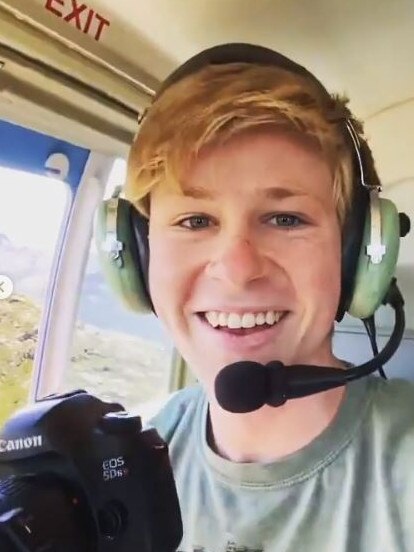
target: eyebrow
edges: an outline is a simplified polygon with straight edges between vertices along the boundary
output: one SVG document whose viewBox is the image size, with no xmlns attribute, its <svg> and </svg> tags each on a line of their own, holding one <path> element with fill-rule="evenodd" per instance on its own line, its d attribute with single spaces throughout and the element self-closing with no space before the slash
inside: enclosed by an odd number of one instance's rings
<svg viewBox="0 0 414 552">
<path fill-rule="evenodd" d="M 285 199 L 291 197 L 296 197 L 305 196 L 309 197 L 311 195 L 302 190 L 298 190 L 281 187 L 269 187 L 264 189 L 260 189 L 257 193 L 267 199 L 273 199 L 280 200 Z M 189 197 L 195 199 L 209 199 L 211 200 L 215 198 L 214 193 L 207 189 L 198 187 L 191 187 L 191 188 L 183 190 L 184 197 Z"/>
</svg>

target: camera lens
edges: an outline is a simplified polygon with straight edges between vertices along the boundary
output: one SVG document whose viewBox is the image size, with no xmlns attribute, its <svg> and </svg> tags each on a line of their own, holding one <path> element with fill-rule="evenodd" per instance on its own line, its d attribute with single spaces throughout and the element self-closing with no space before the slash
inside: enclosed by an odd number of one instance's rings
<svg viewBox="0 0 414 552">
<path fill-rule="evenodd" d="M 127 513 L 126 509 L 122 503 L 117 501 L 111 501 L 98 511 L 98 521 L 101 534 L 109 540 L 113 540 L 121 534 L 126 527 L 127 521 Z"/>
</svg>

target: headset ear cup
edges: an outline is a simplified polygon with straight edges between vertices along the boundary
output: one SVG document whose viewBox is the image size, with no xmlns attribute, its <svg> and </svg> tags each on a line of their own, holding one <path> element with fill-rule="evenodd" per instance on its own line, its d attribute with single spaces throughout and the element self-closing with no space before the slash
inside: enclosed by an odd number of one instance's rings
<svg viewBox="0 0 414 552">
<path fill-rule="evenodd" d="M 340 322 L 347 311 L 351 302 L 353 293 L 355 286 L 355 279 L 362 243 L 367 213 L 369 209 L 369 195 L 365 188 L 359 184 L 354 191 L 354 198 L 352 206 L 348 213 L 344 228 L 342 230 L 342 248 L 341 271 L 341 295 L 336 316 L 336 320 Z"/>
<path fill-rule="evenodd" d="M 351 316 L 362 319 L 367 318 L 374 314 L 381 304 L 388 290 L 394 275 L 398 258 L 400 239 L 400 225 L 398 212 L 394 203 L 386 199 L 380 199 L 382 242 L 387 249 L 384 256 L 379 264 L 372 263 L 367 253 L 367 247 L 371 240 L 371 217 L 368 209 L 366 217 L 364 232 L 355 275 L 355 282 L 352 297 L 347 311 Z"/>
<path fill-rule="evenodd" d="M 101 203 L 96 212 L 94 236 L 101 267 L 107 282 L 114 293 L 128 309 L 141 314 L 152 312 L 153 308 L 147 289 L 146 275 L 148 268 L 148 258 L 143 259 L 146 266 L 142 266 L 141 252 L 142 246 L 138 248 L 136 234 L 136 226 L 133 222 L 134 217 L 141 217 L 141 230 L 145 235 L 142 240 L 148 242 L 148 221 L 136 211 L 132 204 L 121 198 L 112 198 Z"/>
</svg>

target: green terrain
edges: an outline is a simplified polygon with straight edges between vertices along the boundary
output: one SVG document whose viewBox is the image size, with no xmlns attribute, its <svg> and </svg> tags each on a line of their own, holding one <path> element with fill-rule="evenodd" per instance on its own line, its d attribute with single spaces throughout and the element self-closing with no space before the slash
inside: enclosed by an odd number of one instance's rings
<svg viewBox="0 0 414 552">
<path fill-rule="evenodd" d="M 78 325 L 75 330 L 72 355 L 62 386 L 62 390 L 83 388 L 103 399 L 120 401 L 126 408 L 140 412 L 140 405 L 165 396 L 168 382 L 169 361 L 170 353 L 159 344 L 137 337 L 105 331 L 90 327 Z M 41 310 L 29 299 L 20 296 L 14 296 L 10 299 L 0 301 L 0 424 L 17 408 L 24 405 L 28 395 Z"/>
<path fill-rule="evenodd" d="M 40 309 L 29 301 L 18 297 L 13 297 L 8 300 L 0 300 L 0 422 L 3 422 L 9 413 L 24 404 L 29 389 L 35 345 L 37 337 L 37 326 L 40 315 Z"/>
</svg>

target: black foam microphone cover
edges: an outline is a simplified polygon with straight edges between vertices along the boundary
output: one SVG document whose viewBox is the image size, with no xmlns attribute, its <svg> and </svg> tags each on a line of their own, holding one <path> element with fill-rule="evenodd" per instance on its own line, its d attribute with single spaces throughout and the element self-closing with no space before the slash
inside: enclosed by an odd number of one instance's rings
<svg viewBox="0 0 414 552">
<path fill-rule="evenodd" d="M 265 403 L 274 407 L 281 406 L 286 402 L 289 397 L 289 375 L 286 367 L 281 361 L 272 361 L 266 365 L 267 375 L 267 379 Z"/>
<path fill-rule="evenodd" d="M 281 361 L 272 361 L 265 365 L 251 361 L 240 361 L 227 366 L 220 371 L 215 380 L 215 393 L 217 401 L 223 409 L 233 413 L 247 413 L 258 409 L 266 404 L 273 407 L 282 406 L 288 399 L 299 398 L 346 384 L 345 371 L 336 368 L 310 365 L 297 365 L 285 366 Z"/>
<path fill-rule="evenodd" d="M 220 371 L 215 380 L 215 396 L 220 406 L 227 411 L 235 413 L 244 413 L 256 410 L 265 404 L 268 391 L 268 375 L 266 366 L 256 362 L 250 361 L 241 361 L 229 365 Z"/>
</svg>

